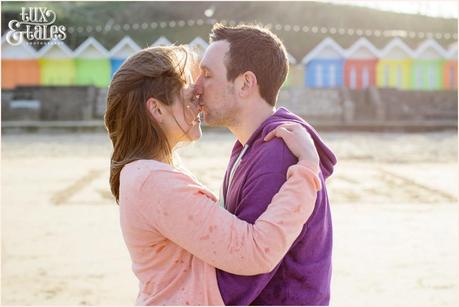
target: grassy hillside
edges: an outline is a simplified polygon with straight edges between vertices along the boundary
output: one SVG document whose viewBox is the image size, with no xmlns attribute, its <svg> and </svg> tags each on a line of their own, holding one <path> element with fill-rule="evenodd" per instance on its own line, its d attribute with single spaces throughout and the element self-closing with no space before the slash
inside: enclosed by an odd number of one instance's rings
<svg viewBox="0 0 459 307">
<path fill-rule="evenodd" d="M 71 48 L 75 48 L 88 36 L 95 36 L 106 48 L 110 48 L 125 35 L 129 35 L 143 47 L 148 45 L 162 35 L 175 42 L 185 43 L 197 36 L 207 39 L 211 25 L 204 14 L 205 10 L 212 6 L 216 9 L 212 18 L 218 20 L 231 20 L 249 22 L 255 22 L 286 25 L 284 24 L 313 27 L 326 27 L 381 30 L 389 30 L 398 29 L 408 31 L 442 33 L 457 33 L 457 19 L 436 18 L 418 15 L 392 13 L 366 8 L 315 2 L 34 2 L 33 6 L 44 6 L 54 10 L 57 14 L 57 24 L 75 27 L 81 26 L 85 29 L 88 26 L 126 24 L 160 22 L 178 20 L 202 19 L 206 21 L 203 25 L 178 27 L 152 28 L 123 31 L 123 29 L 89 33 L 84 30 L 80 33 L 76 32 L 69 34 L 66 42 Z M 271 29 L 283 39 L 290 53 L 299 60 L 312 48 L 326 36 L 330 36 L 345 48 L 358 39 L 357 35 L 326 34 L 310 32 L 277 30 Z M 17 19 L 21 6 L 31 6 L 31 2 L 2 2 L 2 35 L 7 29 L 7 22 L 12 19 Z M 369 39 L 378 47 L 384 46 L 391 38 L 370 36 Z M 410 46 L 415 47 L 425 38 L 408 38 L 403 38 Z M 453 40 L 439 39 L 439 43 L 446 47 L 454 41 Z"/>
</svg>

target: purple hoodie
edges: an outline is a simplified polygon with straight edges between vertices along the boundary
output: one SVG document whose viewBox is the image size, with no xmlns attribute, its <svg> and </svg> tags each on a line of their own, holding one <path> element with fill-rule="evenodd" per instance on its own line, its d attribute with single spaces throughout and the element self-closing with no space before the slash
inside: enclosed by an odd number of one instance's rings
<svg viewBox="0 0 459 307">
<path fill-rule="evenodd" d="M 289 166 L 298 162 L 296 158 L 281 139 L 277 138 L 268 142 L 262 141 L 266 134 L 282 123 L 295 122 L 302 124 L 312 136 L 320 158 L 322 190 L 318 192 L 315 208 L 300 234 L 288 252 L 272 272 L 253 276 L 240 276 L 217 270 L 217 278 L 220 291 L 226 305 L 328 305 L 330 298 L 330 286 L 332 266 L 331 262 L 332 254 L 332 224 L 325 180 L 332 174 L 336 159 L 333 153 L 323 142 L 316 131 L 302 119 L 284 108 L 279 108 L 273 115 L 263 122 L 250 138 L 247 143 L 248 147 L 233 177 L 230 189 L 228 192 L 229 172 L 243 148 L 240 142 L 236 141 L 226 173 L 223 188 L 226 209 L 246 221 L 252 223 L 264 212 L 274 196 L 286 180 L 286 173 Z"/>
</svg>

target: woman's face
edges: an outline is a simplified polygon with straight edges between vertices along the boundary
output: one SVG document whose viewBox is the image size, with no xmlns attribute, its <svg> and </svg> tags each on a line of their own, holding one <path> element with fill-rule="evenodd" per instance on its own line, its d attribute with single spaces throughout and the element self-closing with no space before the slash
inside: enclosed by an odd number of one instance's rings
<svg viewBox="0 0 459 307">
<path fill-rule="evenodd" d="M 167 122 L 167 131 L 169 142 L 174 146 L 180 142 L 188 142 L 197 140 L 202 136 L 201 123 L 199 118 L 199 114 L 201 111 L 200 107 L 194 94 L 194 85 L 188 83 L 182 89 L 179 97 L 176 97 L 170 108 L 172 114 Z"/>
</svg>

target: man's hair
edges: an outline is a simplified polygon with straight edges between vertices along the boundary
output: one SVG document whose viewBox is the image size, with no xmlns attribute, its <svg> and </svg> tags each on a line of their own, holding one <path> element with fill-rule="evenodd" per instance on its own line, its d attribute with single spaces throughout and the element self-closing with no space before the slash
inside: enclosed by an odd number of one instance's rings
<svg viewBox="0 0 459 307">
<path fill-rule="evenodd" d="M 210 42 L 214 42 L 222 40 L 227 40 L 230 44 L 230 49 L 226 56 L 225 63 L 227 70 L 227 80 L 232 81 L 240 75 L 248 71 L 253 72 L 256 76 L 259 87 L 261 97 L 268 103 L 273 106 L 276 104 L 278 92 L 288 73 L 288 59 L 286 50 L 281 40 L 274 34 L 270 31 L 257 25 L 241 25 L 234 27 L 228 27 L 217 23 L 213 27 L 210 37 Z"/>
</svg>

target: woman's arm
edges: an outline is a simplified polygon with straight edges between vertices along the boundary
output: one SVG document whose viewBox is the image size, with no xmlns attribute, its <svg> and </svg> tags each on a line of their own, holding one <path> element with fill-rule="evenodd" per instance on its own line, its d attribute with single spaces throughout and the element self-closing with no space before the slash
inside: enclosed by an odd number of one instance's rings
<svg viewBox="0 0 459 307">
<path fill-rule="evenodd" d="M 321 189 L 318 174 L 318 164 L 306 161 L 301 161 L 288 169 L 287 180 L 275 196 L 265 212 L 261 215 L 253 225 L 241 220 L 216 204 L 210 193 L 183 173 L 166 170 L 154 171 L 145 181 L 139 193 L 140 198 L 146 200 L 139 209 L 147 221 L 158 231 L 167 238 L 209 264 L 227 272 L 240 275 L 254 275 L 269 272 L 279 263 L 299 234 L 304 224 L 313 212 L 317 191 Z"/>
</svg>

